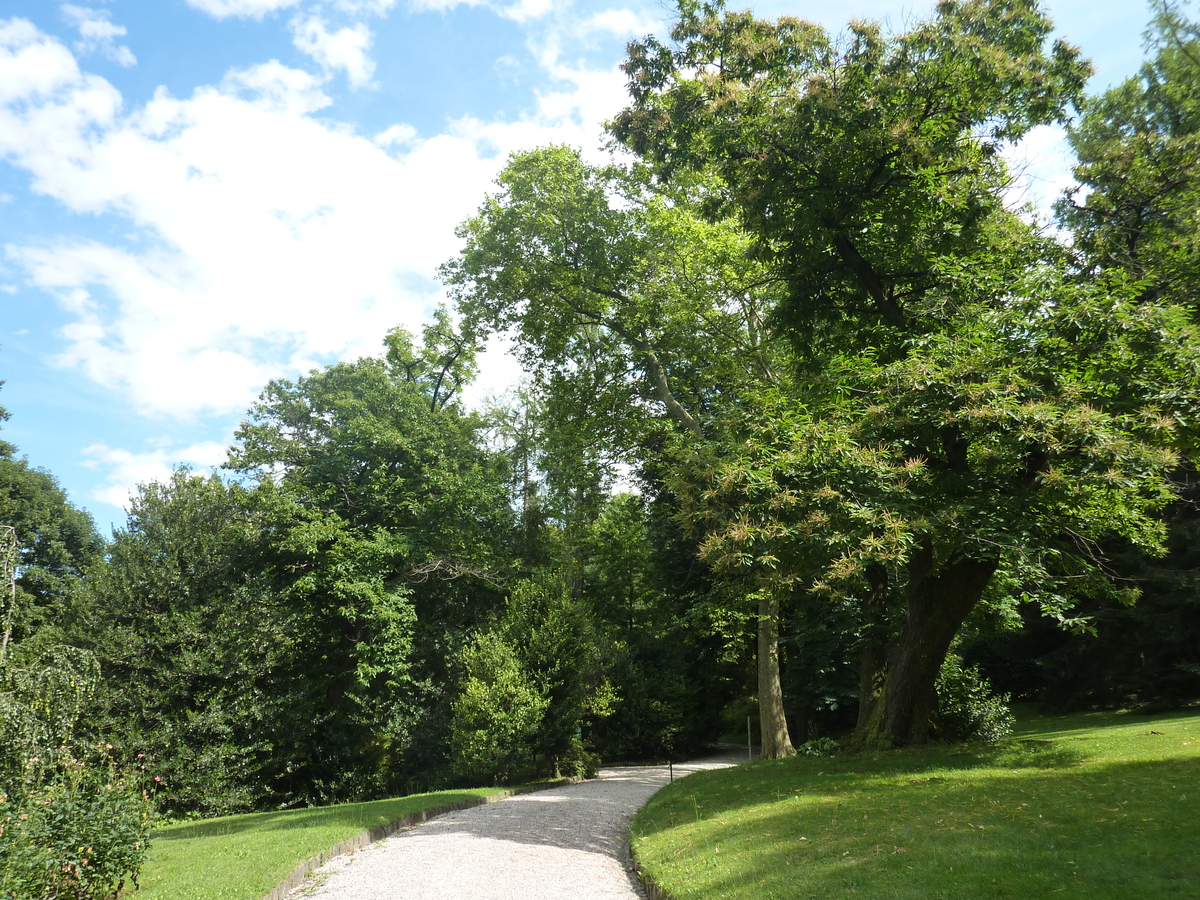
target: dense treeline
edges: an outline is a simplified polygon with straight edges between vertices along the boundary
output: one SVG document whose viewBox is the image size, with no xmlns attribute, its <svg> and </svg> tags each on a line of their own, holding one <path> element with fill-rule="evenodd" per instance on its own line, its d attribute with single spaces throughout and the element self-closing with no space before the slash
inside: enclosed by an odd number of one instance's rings
<svg viewBox="0 0 1200 900">
<path fill-rule="evenodd" d="M 630 46 L 631 105 L 610 127 L 629 153 L 595 167 L 570 148 L 544 148 L 514 157 L 462 234 L 464 251 L 442 269 L 456 306 L 438 313 L 419 339 L 395 329 L 379 355 L 269 384 L 242 424 L 223 472 L 142 485 L 124 526 L 106 543 L 48 475 L 0 444 L 0 523 L 14 526 L 19 554 L 5 620 L 2 700 L 28 712 L 36 672 L 97 671 L 64 732 L 36 739 L 64 746 L 98 741 L 155 785 L 153 801 L 167 815 L 216 814 L 372 797 L 440 786 L 592 771 L 598 760 L 687 755 L 758 714 L 764 753 L 781 757 L 812 738 L 853 732 L 860 745 L 1002 734 L 1005 715 L 979 673 L 1005 694 L 1065 706 L 1183 703 L 1200 699 L 1200 594 L 1197 590 L 1195 440 L 1200 381 L 1195 292 L 1200 35 L 1171 5 L 1158 4 L 1152 57 L 1139 76 L 1096 98 L 1083 99 L 1086 64 L 1066 44 L 1046 45 L 1050 24 L 1033 3 L 965 0 L 896 36 L 860 22 L 839 39 L 798 20 L 763 21 L 713 5 L 685 3 L 669 44 L 650 39 Z M 1008 208 L 1002 149 L 1038 125 L 1069 122 L 1082 190 L 1060 201 L 1057 224 L 1074 236 L 1068 247 Z M 528 373 L 522 391 L 479 411 L 462 404 L 482 340 L 508 331 Z M 7 766 L 35 745 L 13 732 L 4 743 Z"/>
</svg>

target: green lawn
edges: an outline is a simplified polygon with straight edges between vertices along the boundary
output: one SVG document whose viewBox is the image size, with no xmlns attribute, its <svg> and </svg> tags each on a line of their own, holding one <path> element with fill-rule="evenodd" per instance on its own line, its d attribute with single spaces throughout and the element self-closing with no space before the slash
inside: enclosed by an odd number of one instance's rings
<svg viewBox="0 0 1200 900">
<path fill-rule="evenodd" d="M 130 896 L 141 900 L 260 900 L 304 861 L 365 830 L 380 826 L 422 809 L 451 804 L 501 792 L 502 787 L 431 793 L 394 799 L 321 808 L 241 815 L 164 827 L 153 834 L 149 860 L 141 872 L 139 890 Z"/>
<path fill-rule="evenodd" d="M 875 898 L 882 900 L 978 900 L 982 898 L 1200 898 L 1200 714 L 1147 717 L 1123 713 L 1029 718 L 1003 744 L 931 748 L 828 758 L 797 758 L 693 775 L 659 792 L 635 819 L 633 845 L 641 865 L 674 899 Z"/>
</svg>

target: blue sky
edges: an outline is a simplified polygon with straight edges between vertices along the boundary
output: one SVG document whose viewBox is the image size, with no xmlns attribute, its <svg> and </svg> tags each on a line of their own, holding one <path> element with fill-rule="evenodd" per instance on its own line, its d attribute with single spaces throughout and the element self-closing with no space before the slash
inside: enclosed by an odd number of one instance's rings
<svg viewBox="0 0 1200 900">
<path fill-rule="evenodd" d="M 0 0 L 0 381 L 0 402 L 12 415 L 1 436 L 58 478 L 75 504 L 91 510 L 103 532 L 124 520 L 122 508 L 136 483 L 165 476 L 177 462 L 202 470 L 220 464 L 238 422 L 267 380 L 378 351 L 385 330 L 399 324 L 415 332 L 442 296 L 434 271 L 458 249 L 453 227 L 475 209 L 509 153 L 552 142 L 570 143 L 598 156 L 602 122 L 624 105 L 623 78 L 617 69 L 629 39 L 669 28 L 671 5 L 655 0 L 208 0 Z M 1095 90 L 1135 72 L 1148 11 L 1144 0 L 1055 0 L 1047 5 L 1061 35 L 1083 48 L 1096 65 Z M 753 6 L 762 15 L 794 14 L 837 28 L 853 16 L 902 22 L 926 15 L 933 5 L 854 0 L 836 4 L 771 0 Z M 1033 201 L 1042 202 L 1067 183 L 1069 164 L 1058 133 L 1038 132 L 1016 153 Z M 488 354 L 475 396 L 504 390 L 518 373 L 498 347 Z"/>
</svg>

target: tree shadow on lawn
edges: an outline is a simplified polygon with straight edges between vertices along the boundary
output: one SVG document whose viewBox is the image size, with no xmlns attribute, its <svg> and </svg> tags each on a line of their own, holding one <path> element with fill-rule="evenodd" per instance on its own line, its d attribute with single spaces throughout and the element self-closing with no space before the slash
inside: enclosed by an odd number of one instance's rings
<svg viewBox="0 0 1200 900">
<path fill-rule="evenodd" d="M 953 773 L 980 769 L 1035 770 L 1068 768 L 1078 764 L 1085 758 L 1079 748 L 1055 742 L 1034 740 L 1010 740 L 1005 742 L 956 745 L 935 745 L 922 748 L 839 755 L 831 757 L 796 757 L 786 760 L 771 760 L 713 773 L 701 772 L 691 777 L 685 786 L 675 786 L 654 802 L 664 807 L 672 799 L 699 792 L 706 794 L 710 812 L 760 804 L 772 797 L 776 799 L 798 790 L 819 793 L 848 789 L 857 790 L 872 782 L 887 783 L 915 778 L 927 781 L 953 777 Z M 687 800 L 687 812 L 693 812 Z"/>
<path fill-rule="evenodd" d="M 1072 896 L 1118 900 L 1151 897 L 1200 897 L 1200 823 L 1194 813 L 1200 792 L 1200 758 L 1178 760 L 1101 763 L 1059 771 L 1041 769 L 999 772 L 962 781 L 921 781 L 905 786 L 892 781 L 861 785 L 850 795 L 803 796 L 705 819 L 665 827 L 647 828 L 638 853 L 674 897 L 816 898 L 843 897 L 918 900 Z"/>
<path fill-rule="evenodd" d="M 391 799 L 345 804 L 334 807 L 319 807 L 247 814 L 171 825 L 155 832 L 152 838 L 156 841 L 169 841 L 211 836 L 223 836 L 253 831 L 274 831 L 315 827 L 352 826 L 364 830 L 382 825 L 424 808 L 443 806 L 480 799 L 478 794 L 466 792 L 446 792 L 430 798 L 436 802 L 428 803 L 421 797 Z"/>
</svg>

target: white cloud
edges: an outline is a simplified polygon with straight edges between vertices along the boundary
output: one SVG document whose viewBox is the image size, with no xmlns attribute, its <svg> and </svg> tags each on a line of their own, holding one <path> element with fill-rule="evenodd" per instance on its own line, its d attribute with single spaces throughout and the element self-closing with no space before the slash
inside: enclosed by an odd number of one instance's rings
<svg viewBox="0 0 1200 900">
<path fill-rule="evenodd" d="M 459 6 L 473 7 L 483 5 L 484 0 L 409 0 L 409 5 L 412 10 L 419 12 L 431 11 L 442 12 L 454 9 Z"/>
<path fill-rule="evenodd" d="M 80 71 L 68 49 L 24 22 L 0 25 L 0 153 L 32 175 L 35 189 L 76 211 L 113 216 L 135 237 L 127 243 L 70 238 L 6 246 L 5 253 L 32 285 L 55 297 L 69 318 L 57 363 L 124 393 L 142 414 L 190 420 L 205 414 L 231 415 L 243 411 L 271 377 L 293 377 L 330 360 L 377 353 L 385 330 L 400 323 L 415 332 L 442 294 L 434 279 L 437 266 L 459 249 L 454 226 L 475 211 L 509 153 L 554 142 L 596 147 L 600 122 L 618 110 L 624 97 L 620 73 L 563 68 L 554 73 L 564 88 L 543 94 L 527 116 L 511 121 L 458 120 L 442 135 L 424 136 L 401 124 L 370 138 L 312 114 L 329 106 L 318 77 L 274 62 L 232 72 L 220 84 L 178 99 L 162 88 L 148 103 L 125 113 L 119 93 L 106 81 Z"/>
<path fill-rule="evenodd" d="M 608 9 L 595 14 L 588 18 L 580 21 L 574 29 L 577 36 L 585 36 L 598 33 L 604 33 L 619 37 L 628 37 L 641 36 L 661 29 L 662 23 L 628 9 Z"/>
<path fill-rule="evenodd" d="M 408 145 L 417 140 L 418 132 L 414 127 L 405 123 L 401 123 L 389 127 L 375 136 L 373 141 L 377 147 L 386 148 L 399 145 Z"/>
<path fill-rule="evenodd" d="M 131 498 L 139 485 L 169 480 L 175 467 L 186 463 L 196 474 L 205 475 L 224 462 L 228 446 L 215 442 L 203 442 L 189 446 L 173 449 L 165 447 L 143 452 L 135 452 L 102 444 L 89 445 L 83 451 L 86 458 L 84 465 L 93 469 L 106 469 L 107 473 L 103 484 L 93 490 L 90 495 L 95 500 L 128 510 Z"/>
<path fill-rule="evenodd" d="M 263 112 L 299 116 L 318 111 L 330 105 L 332 101 L 322 90 L 323 81 L 305 71 L 285 66 L 277 61 L 272 61 L 246 68 L 231 70 L 223 79 L 220 92 L 244 100 Z M 172 113 L 178 108 L 169 102 L 146 108 L 152 133 L 169 127 L 166 120 L 160 123 L 153 122 L 156 113 Z M 170 95 L 161 89 L 154 100 L 171 100 Z M 196 98 L 213 93 L 212 89 L 202 88 L 195 93 Z"/>
<path fill-rule="evenodd" d="M 396 6 L 398 0 L 335 0 L 333 8 L 350 15 L 362 15 L 367 14 L 384 15 Z"/>
<path fill-rule="evenodd" d="M 247 17 L 260 19 L 266 14 L 298 5 L 303 0 L 187 0 L 188 5 L 219 19 L 231 17 Z"/>
<path fill-rule="evenodd" d="M 68 22 L 79 31 L 80 39 L 74 46 L 81 53 L 99 52 L 112 61 L 124 67 L 136 65 L 136 58 L 128 46 L 117 44 L 116 39 L 127 35 L 127 28 L 111 23 L 109 11 L 82 7 L 70 4 L 63 4 L 60 9 Z"/>
<path fill-rule="evenodd" d="M 324 19 L 317 15 L 295 17 L 291 23 L 294 45 L 304 53 L 310 56 L 327 72 L 340 70 L 345 72 L 351 86 L 355 89 L 369 85 L 376 65 L 368 54 L 372 41 L 372 33 L 365 24 L 359 23 L 352 27 L 344 27 L 335 32 L 330 31 Z"/>
<path fill-rule="evenodd" d="M 507 5 L 503 5 L 498 9 L 502 15 L 515 21 L 522 23 L 545 17 L 555 9 L 555 0 L 517 0 Z"/>
<path fill-rule="evenodd" d="M 502 16 L 523 24 L 524 23 L 545 17 L 556 10 L 556 0 L 512 0 L 506 3 L 483 0 L 410 0 L 410 7 L 417 11 L 448 11 L 460 6 L 485 6 Z M 561 9 L 568 5 L 559 2 L 557 6 Z"/>
</svg>

